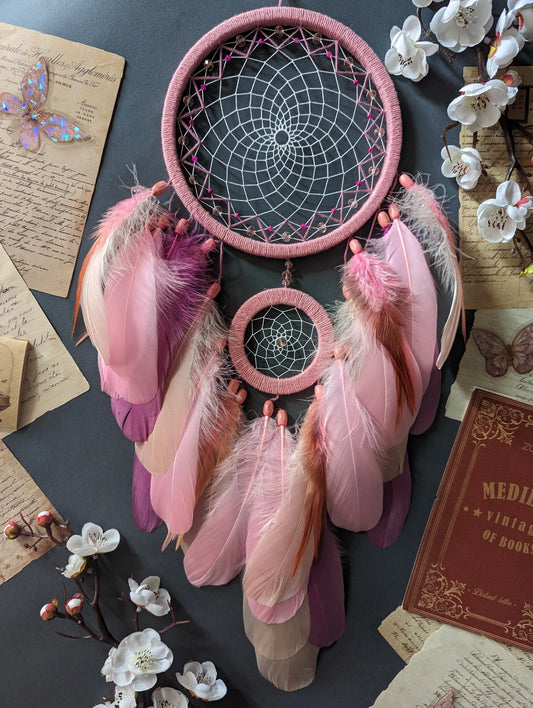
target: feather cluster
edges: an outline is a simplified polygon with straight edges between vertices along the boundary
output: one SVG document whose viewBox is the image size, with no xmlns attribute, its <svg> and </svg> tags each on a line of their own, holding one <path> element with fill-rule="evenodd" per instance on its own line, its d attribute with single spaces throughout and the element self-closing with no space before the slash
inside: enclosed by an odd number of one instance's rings
<svg viewBox="0 0 533 708">
<path fill-rule="evenodd" d="M 262 416 L 246 422 L 241 409 L 246 394 L 232 377 L 225 350 L 227 330 L 214 301 L 219 288 L 211 277 L 206 236 L 187 232 L 172 214 L 162 211 L 150 190 L 141 190 L 112 209 L 103 219 L 80 276 L 79 300 L 89 335 L 97 349 L 103 389 L 111 396 L 112 409 L 124 433 L 135 442 L 132 495 L 136 524 L 149 531 L 164 521 L 168 531 L 164 546 L 175 538 L 182 545 L 186 575 L 194 586 L 225 584 L 242 573 L 244 630 L 254 647 L 259 671 L 274 685 L 290 692 L 313 681 L 319 647 L 330 645 L 342 635 L 345 623 L 343 571 L 333 527 L 365 532 L 378 547 L 392 544 L 403 526 L 410 503 L 411 479 L 406 450 L 409 432 L 423 432 L 432 421 L 440 393 L 439 366 L 447 352 L 453 321 L 447 326 L 437 355 L 437 297 L 429 264 L 443 263 L 443 282 L 459 292 L 453 235 L 433 194 L 416 184 L 399 203 L 411 227 L 397 218 L 380 239 L 370 240 L 365 250 L 352 241 L 353 254 L 341 273 L 345 299 L 334 312 L 335 350 L 315 389 L 315 395 L 297 432 L 290 429 L 283 409 L 274 417 L 274 401 L 266 401 Z"/>
</svg>

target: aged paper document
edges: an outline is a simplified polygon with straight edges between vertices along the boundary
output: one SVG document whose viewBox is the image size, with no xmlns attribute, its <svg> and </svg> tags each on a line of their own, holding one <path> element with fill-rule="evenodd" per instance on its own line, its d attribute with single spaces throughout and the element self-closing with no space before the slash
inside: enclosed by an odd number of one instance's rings
<svg viewBox="0 0 533 708">
<path fill-rule="evenodd" d="M 56 519 L 62 519 L 45 495 L 35 483 L 25 469 L 4 444 L 0 440 L 0 522 L 3 528 L 8 521 L 13 520 L 21 524 L 20 513 L 30 524 L 39 511 L 46 510 L 51 511 Z M 23 569 L 31 561 L 40 557 L 54 546 L 53 542 L 43 538 L 34 549 L 25 547 L 25 543 L 31 545 L 36 539 L 25 537 L 9 540 L 1 533 L 0 538 L 0 585 L 8 580 Z M 58 533 L 59 529 L 54 526 L 54 535 L 59 538 L 63 538 L 65 534 Z M 33 525 L 34 530 L 39 530 Z"/>
<path fill-rule="evenodd" d="M 461 360 L 457 377 L 452 386 L 446 405 L 445 415 L 451 419 L 462 420 L 472 392 L 475 387 L 508 396 L 533 405 L 533 371 L 525 374 L 518 374 L 510 364 L 506 374 L 500 377 L 495 377 L 488 374 L 485 367 L 485 358 L 478 348 L 471 335 L 466 344 L 465 352 Z M 516 336 L 526 324 L 533 322 L 533 309 L 500 309 L 478 310 L 475 314 L 474 327 L 491 331 L 499 337 L 505 345 L 511 345 Z"/>
<path fill-rule="evenodd" d="M 89 385 L 25 283 L 4 250 L 0 245 L 0 335 L 18 337 L 29 340 L 30 344 L 23 380 L 19 418 L 19 427 L 23 427 L 44 413 L 69 401 L 89 389 Z"/>
<path fill-rule="evenodd" d="M 479 131 L 476 149 L 480 152 L 488 176 L 481 176 L 476 188 L 472 190 L 459 190 L 460 205 L 459 220 L 460 247 L 462 254 L 460 262 L 464 287 L 465 305 L 466 309 L 533 307 L 533 283 L 527 278 L 518 276 L 521 269 L 520 261 L 516 254 L 511 253 L 512 243 L 489 243 L 479 235 L 477 227 L 477 209 L 479 204 L 486 199 L 495 197 L 497 186 L 504 180 L 508 166 L 508 157 L 501 128 L 497 125 Z M 523 67 L 512 67 L 523 77 L 516 100 L 508 109 L 508 115 L 533 130 L 533 66 Z M 529 178 L 533 178 L 533 167 L 530 161 L 532 149 L 531 145 L 520 132 L 515 130 L 513 134 L 517 158 L 525 170 Z M 473 133 L 464 126 L 461 131 L 460 144 L 462 148 L 472 146 Z M 477 81 L 477 71 L 468 66 L 464 71 L 465 84 Z M 510 177 L 525 187 L 515 170 Z"/>
<path fill-rule="evenodd" d="M 45 58 L 49 76 L 49 89 L 44 109 L 54 111 L 76 122 L 92 138 L 88 142 L 61 144 L 42 137 L 39 152 L 34 153 L 16 144 L 19 134 L 19 120 L 3 113 L 0 118 L 0 240 L 29 287 L 63 297 L 67 296 L 112 114 L 124 67 L 124 59 L 108 52 L 22 28 L 0 23 L 0 90 L 21 98 L 21 82 L 27 70 L 41 57 Z"/>
<path fill-rule="evenodd" d="M 449 690 L 454 691 L 454 708 L 530 708 L 533 704 L 533 672 L 527 664 L 520 661 L 500 643 L 485 637 L 472 634 L 465 630 L 443 625 L 427 639 L 422 650 L 418 652 L 378 698 L 371 708 L 395 708 L 402 707 L 431 708 L 439 698 Z"/>
<path fill-rule="evenodd" d="M 441 622 L 409 612 L 400 606 L 384 619 L 378 629 L 380 633 L 403 660 L 408 663 L 414 654 L 420 650 L 429 636 L 441 626 Z"/>
<path fill-rule="evenodd" d="M 13 337 L 0 336 L 0 430 L 12 431 L 17 429 L 20 409 L 20 399 L 24 372 L 29 346 L 29 341 Z"/>
</svg>

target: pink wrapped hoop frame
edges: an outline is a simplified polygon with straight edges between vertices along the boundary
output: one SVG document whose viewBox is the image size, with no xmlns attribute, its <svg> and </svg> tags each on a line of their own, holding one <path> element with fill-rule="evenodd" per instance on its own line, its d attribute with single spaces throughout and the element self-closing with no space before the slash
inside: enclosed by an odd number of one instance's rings
<svg viewBox="0 0 533 708">
<path fill-rule="evenodd" d="M 236 313 L 232 321 L 228 342 L 229 352 L 235 368 L 243 380 L 258 390 L 270 394 L 285 395 L 298 392 L 312 385 L 319 377 L 332 355 L 334 340 L 331 322 L 324 308 L 310 296 L 296 289 L 282 287 L 263 291 L 247 300 Z M 318 342 L 315 355 L 310 365 L 302 372 L 294 376 L 286 378 L 277 378 L 268 376 L 256 370 L 250 362 L 246 354 L 244 342 L 246 328 L 251 319 L 262 310 L 276 305 L 289 305 L 301 310 L 311 319 L 317 330 Z"/>
<path fill-rule="evenodd" d="M 396 93 L 391 79 L 381 61 L 368 45 L 348 27 L 322 14 L 298 8 L 286 7 L 267 7 L 241 14 L 227 20 L 210 31 L 190 49 L 176 70 L 169 86 L 164 104 L 161 129 L 163 153 L 170 179 L 179 197 L 191 216 L 196 219 L 215 237 L 245 252 L 265 257 L 282 258 L 302 256 L 323 251 L 354 235 L 359 228 L 368 221 L 386 196 L 396 175 L 400 155 L 402 135 L 401 114 Z M 299 26 L 321 33 L 338 42 L 353 55 L 370 75 L 382 101 L 387 128 L 387 148 L 379 177 L 370 195 L 361 208 L 337 227 L 322 236 L 312 239 L 289 243 L 274 243 L 247 238 L 214 218 L 201 204 L 191 189 L 181 168 L 176 141 L 176 117 L 185 90 L 192 75 L 206 56 L 224 42 L 239 33 L 245 32 L 260 26 Z"/>
</svg>

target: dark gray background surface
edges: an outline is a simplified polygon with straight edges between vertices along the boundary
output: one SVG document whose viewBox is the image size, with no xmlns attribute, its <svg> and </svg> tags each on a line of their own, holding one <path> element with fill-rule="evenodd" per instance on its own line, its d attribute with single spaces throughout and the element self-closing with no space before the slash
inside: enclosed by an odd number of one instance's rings
<svg viewBox="0 0 533 708">
<path fill-rule="evenodd" d="M 108 398 L 100 390 L 95 351 L 88 341 L 76 349 L 70 337 L 74 286 L 67 300 L 35 292 L 37 299 L 91 385 L 91 390 L 7 438 L 6 443 L 54 504 L 78 531 L 87 520 L 118 529 L 123 537 L 118 550 L 103 561 L 112 568 L 104 606 L 114 628 L 123 636 L 133 630 L 123 622 L 124 607 L 115 600 L 132 574 L 138 581 L 150 574 L 161 575 L 162 586 L 171 591 L 178 616 L 192 621 L 165 636 L 175 656 L 173 670 L 182 670 L 184 661 L 212 659 L 228 687 L 228 695 L 219 705 L 235 708 L 303 707 L 368 708 L 404 664 L 376 630 L 381 621 L 400 604 L 432 502 L 459 424 L 444 417 L 444 406 L 463 346 L 459 340 L 443 370 L 442 401 L 434 424 L 427 433 L 409 442 L 413 481 L 412 507 L 402 535 L 388 550 L 373 547 L 364 534 L 340 533 L 345 555 L 347 626 L 344 635 L 333 647 L 320 652 L 316 678 L 310 687 L 290 695 L 277 690 L 258 675 L 252 646 L 244 636 L 241 618 L 241 592 L 238 578 L 226 587 L 197 589 L 190 586 L 183 573 L 180 553 L 159 551 L 165 530 L 142 534 L 133 524 L 130 500 L 132 444 L 123 437 L 110 412 Z M 51 0 L 0 0 L 0 20 L 100 48 L 126 57 L 126 66 L 83 239 L 77 270 L 89 246 L 89 235 L 105 210 L 125 196 L 124 184 L 132 184 L 130 168 L 135 164 L 140 182 L 146 186 L 166 177 L 160 142 L 160 117 L 167 86 L 184 53 L 207 31 L 228 17 L 263 5 L 262 0 Z M 40 621 L 39 607 L 54 596 L 64 596 L 56 566 L 64 565 L 64 553 L 54 550 L 0 587 L 0 625 L 2 633 L 1 705 L 54 708 L 92 707 L 110 692 L 100 671 L 107 654 L 107 646 L 90 641 L 74 641 L 56 636 L 55 630 L 69 631 L 70 625 Z M 418 84 L 396 78 L 405 133 L 400 170 L 430 174 L 431 183 L 440 182 L 440 133 L 447 122 L 446 107 L 461 86 L 462 56 L 451 66 L 444 58 L 431 57 L 431 76 Z M 353 28 L 382 59 L 389 46 L 389 29 L 415 10 L 410 0 L 303 0 L 293 4 L 324 13 Z M 279 284 L 280 263 L 266 264 L 228 249 L 224 270 L 224 285 L 230 305 L 265 287 Z M 336 267 L 342 260 L 342 248 L 297 262 L 296 271 L 300 286 L 325 302 L 339 296 Z M 452 215 L 457 213 L 456 187 L 446 180 Z"/>
</svg>

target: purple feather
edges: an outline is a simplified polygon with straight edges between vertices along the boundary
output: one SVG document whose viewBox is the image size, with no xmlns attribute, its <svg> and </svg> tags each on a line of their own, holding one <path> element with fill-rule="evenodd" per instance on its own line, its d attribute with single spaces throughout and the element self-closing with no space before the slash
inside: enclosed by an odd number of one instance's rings
<svg viewBox="0 0 533 708">
<path fill-rule="evenodd" d="M 132 497 L 133 514 L 135 524 L 139 530 L 143 531 L 150 532 L 162 524 L 160 517 L 154 512 L 150 502 L 150 489 L 151 475 L 142 464 L 135 454 L 133 462 Z"/>
<path fill-rule="evenodd" d="M 411 475 L 407 453 L 404 459 L 404 465 L 402 473 L 393 479 L 384 483 L 383 510 L 381 518 L 377 525 L 367 533 L 369 540 L 378 547 L 385 548 L 394 542 L 403 528 L 409 510 L 411 495 Z"/>
<path fill-rule="evenodd" d="M 202 245 L 206 240 L 205 234 L 178 236 L 172 232 L 164 241 L 164 258 L 169 267 L 166 277 L 169 281 L 163 284 L 161 289 L 163 293 L 159 311 L 157 366 L 159 387 L 156 396 L 150 401 L 140 404 L 133 404 L 120 397 L 111 399 L 111 410 L 125 436 L 135 442 L 141 442 L 147 439 L 153 429 L 163 401 L 167 374 L 174 356 L 184 339 L 191 325 L 211 283 L 205 253 Z M 101 369 L 106 366 L 99 357 L 99 365 Z"/>
<path fill-rule="evenodd" d="M 420 408 L 417 417 L 410 430 L 410 434 L 417 435 L 426 432 L 434 421 L 440 400 L 441 388 L 441 370 L 434 365 L 430 377 L 427 388 L 422 399 Z M 436 347 L 435 354 L 435 362 L 439 353 Z"/>
<path fill-rule="evenodd" d="M 334 534 L 327 523 L 324 530 L 318 559 L 315 559 L 311 568 L 308 586 L 308 595 L 311 620 L 310 631 L 308 642 L 316 647 L 322 647 L 329 646 L 342 636 L 345 628 L 345 604 L 343 575 L 340 554 Z"/>
</svg>

